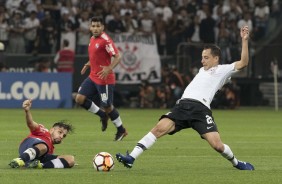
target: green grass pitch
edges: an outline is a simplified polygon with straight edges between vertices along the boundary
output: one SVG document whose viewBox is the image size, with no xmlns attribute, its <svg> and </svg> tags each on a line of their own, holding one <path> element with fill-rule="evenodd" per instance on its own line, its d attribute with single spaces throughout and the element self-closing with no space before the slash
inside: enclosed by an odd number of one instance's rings
<svg viewBox="0 0 282 184">
<path fill-rule="evenodd" d="M 75 127 L 75 133 L 68 136 L 61 145 L 56 145 L 56 154 L 70 154 L 75 155 L 77 166 L 71 169 L 51 169 L 47 170 L 25 169 L 11 169 L 8 165 L 11 159 L 18 156 L 17 149 L 21 140 L 29 133 L 25 123 L 25 116 L 22 109 L 0 109 L 0 184 L 30 184 L 34 183 L 47 184 L 59 183 L 78 184 L 108 183 L 121 184 L 134 184 L 138 183 L 167 184 L 181 183 L 194 184 L 208 183 L 227 184 L 239 183 L 258 184 L 275 184 L 282 183 L 282 111 L 276 112 L 272 109 L 258 108 L 241 108 L 237 110 L 216 110 L 212 112 L 218 126 L 223 142 L 229 145 L 238 159 L 251 162 L 255 167 L 256 171 L 240 171 L 232 167 L 230 163 L 209 147 L 207 143 L 192 129 L 186 129 L 172 136 L 165 136 L 158 140 L 152 148 L 144 152 L 136 161 L 132 169 L 127 169 L 115 160 L 115 167 L 113 171 L 106 173 L 94 171 L 92 164 L 92 159 L 97 152 L 106 151 L 114 155 L 118 152 L 123 153 L 127 150 L 131 151 L 136 144 L 156 123 L 159 117 L 169 110 L 147 109 L 119 109 L 123 122 L 129 134 L 122 142 L 114 142 L 113 140 L 116 130 L 110 122 L 106 132 L 101 132 L 101 127 L 98 117 L 81 109 L 32 109 L 33 118 L 37 122 L 42 123 L 49 128 L 56 120 L 69 119 Z"/>
</svg>

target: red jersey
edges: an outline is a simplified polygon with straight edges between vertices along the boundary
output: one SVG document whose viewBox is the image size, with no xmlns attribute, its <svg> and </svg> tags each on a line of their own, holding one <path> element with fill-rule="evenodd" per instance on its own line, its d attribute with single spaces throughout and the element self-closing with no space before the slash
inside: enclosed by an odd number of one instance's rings
<svg viewBox="0 0 282 184">
<path fill-rule="evenodd" d="M 28 134 L 28 139 L 29 137 L 32 138 L 38 138 L 44 141 L 48 146 L 49 150 L 48 149 L 48 154 L 53 154 L 54 150 L 55 149 L 53 144 L 52 141 L 51 136 L 48 129 L 47 129 L 41 124 L 39 124 L 38 128 L 35 130 L 30 132 L 29 136 Z"/>
<path fill-rule="evenodd" d="M 58 54 L 59 54 L 59 58 L 57 64 L 57 71 L 60 72 L 69 72 L 73 73 L 74 71 L 74 65 L 73 67 L 74 63 L 75 53 L 73 50 L 67 49 L 63 49 L 61 50 L 60 50 Z"/>
<path fill-rule="evenodd" d="M 104 32 L 99 36 L 97 37 L 92 36 L 90 39 L 89 47 L 88 48 L 89 58 L 91 69 L 90 75 L 89 76 L 91 80 L 97 84 L 103 85 L 110 84 L 115 84 L 115 76 L 113 72 L 112 70 L 108 75 L 107 78 L 103 80 L 98 77 L 97 73 L 102 70 L 101 66 L 108 66 L 111 64 L 111 60 L 112 56 L 117 55 L 118 51 L 114 43 L 110 37 Z"/>
</svg>

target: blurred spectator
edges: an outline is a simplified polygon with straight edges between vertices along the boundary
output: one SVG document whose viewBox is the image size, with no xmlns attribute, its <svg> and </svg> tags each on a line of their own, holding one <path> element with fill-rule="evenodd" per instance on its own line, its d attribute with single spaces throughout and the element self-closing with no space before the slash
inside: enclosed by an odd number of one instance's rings
<svg viewBox="0 0 282 184">
<path fill-rule="evenodd" d="M 207 18 L 208 17 L 208 13 L 212 12 L 211 11 L 209 8 L 209 4 L 207 3 L 203 3 L 197 11 L 195 15 L 199 17 L 199 21 L 202 22 L 202 20 Z"/>
<path fill-rule="evenodd" d="M 76 50 L 78 54 L 87 54 L 88 52 L 88 48 L 89 40 L 91 35 L 89 29 L 89 13 L 86 11 L 81 13 L 81 17 L 78 20 L 79 26 L 77 30 L 77 50 Z"/>
<path fill-rule="evenodd" d="M 231 61 L 230 44 L 230 33 L 226 25 L 225 21 L 223 21 L 219 23 L 218 29 L 217 44 L 221 49 L 221 64 L 229 64 Z"/>
<path fill-rule="evenodd" d="M 5 6 L 7 10 L 8 10 L 10 15 L 12 15 L 15 11 L 19 11 L 17 10 L 19 9 L 22 2 L 22 0 L 6 0 L 6 2 Z"/>
<path fill-rule="evenodd" d="M 73 22 L 73 19 L 69 16 L 71 16 L 69 11 L 68 10 L 64 10 L 66 11 L 62 12 L 62 19 L 60 21 L 60 45 L 63 45 L 63 40 L 69 40 L 69 47 L 73 50 L 75 50 L 76 46 L 76 35 L 75 31 L 76 27 L 75 22 Z"/>
<path fill-rule="evenodd" d="M 168 87 L 169 85 L 172 92 L 173 98 L 174 96 L 174 100 L 176 100 L 180 99 L 183 92 L 185 85 L 184 87 L 184 82 L 182 77 L 178 70 L 174 67 L 170 72 L 168 77 L 167 80 Z"/>
<path fill-rule="evenodd" d="M 215 97 L 212 102 L 211 106 L 213 107 L 211 108 L 226 109 L 234 109 L 240 105 L 239 99 L 237 97 L 236 91 L 233 90 L 231 85 L 230 84 L 226 84 L 216 93 Z"/>
<path fill-rule="evenodd" d="M 172 17 L 169 19 L 167 24 L 169 25 L 167 28 L 167 35 L 169 35 L 166 40 L 167 40 L 166 49 L 167 47 L 167 53 L 168 55 L 172 55 L 176 54 L 178 44 L 183 41 L 185 33 L 185 29 L 186 29 L 182 20 L 183 19 L 180 19 L 177 12 L 174 12 Z"/>
<path fill-rule="evenodd" d="M 7 71 L 7 67 L 5 63 L 5 52 L 4 54 L 5 49 L 5 45 L 1 42 L 0 43 L 0 72 L 4 72 Z"/>
<path fill-rule="evenodd" d="M 107 26 L 107 30 L 108 28 L 109 22 L 114 19 L 114 15 L 115 11 L 118 11 L 114 8 L 116 7 L 111 7 L 109 10 L 109 11 L 105 17 L 105 23 Z"/>
<path fill-rule="evenodd" d="M 50 14 L 52 18 L 52 19 L 56 21 L 57 24 L 61 18 L 60 12 L 60 8 L 59 3 L 57 0 L 41 0 L 41 4 L 43 9 L 44 9 L 45 13 L 47 10 Z"/>
<path fill-rule="evenodd" d="M 131 15 L 128 11 L 126 14 L 125 12 L 125 15 L 122 21 L 123 25 L 125 29 L 125 32 L 134 34 L 134 33 L 138 32 L 138 22 L 134 19 L 132 19 Z"/>
<path fill-rule="evenodd" d="M 279 17 L 281 13 L 281 6 L 280 8 L 281 0 L 279 3 L 279 0 L 274 0 L 272 1 L 271 10 L 271 15 L 274 17 L 280 18 Z"/>
<path fill-rule="evenodd" d="M 8 68 L 4 62 L 0 61 L 0 72 L 7 72 L 8 70 Z M 1 55 L 1 51 L 0 50 L 0 55 Z M 1 56 L 0 56 L 0 57 L 1 57 Z"/>
<path fill-rule="evenodd" d="M 155 92 L 154 87 L 146 80 L 145 80 L 141 82 L 139 95 L 140 101 L 140 107 L 143 108 L 152 108 L 154 106 Z"/>
<path fill-rule="evenodd" d="M 8 45 L 8 43 L 9 27 L 7 22 L 7 18 L 6 20 L 4 13 L 2 15 L 0 11 L 0 43 L 1 41 L 4 45 L 6 49 Z"/>
<path fill-rule="evenodd" d="M 167 93 L 167 90 L 165 85 L 162 84 L 156 88 L 156 96 L 154 102 L 154 107 L 159 108 L 166 108 L 168 107 L 167 102 L 167 98 L 169 97 L 169 93 Z"/>
<path fill-rule="evenodd" d="M 39 53 L 50 54 L 55 50 L 57 31 L 56 23 L 52 18 L 49 11 L 46 11 L 45 14 L 45 18 L 43 19 L 41 23 L 41 27 L 39 37 L 40 41 L 39 42 Z"/>
<path fill-rule="evenodd" d="M 130 0 L 124 0 L 124 3 L 121 5 L 120 12 L 116 12 L 119 13 L 121 17 L 125 15 L 125 13 L 130 12 L 128 13 L 132 14 L 132 10 L 135 9 L 135 5 L 134 2 L 133 2 Z"/>
<path fill-rule="evenodd" d="M 199 43 L 201 42 L 200 35 L 200 21 L 198 16 L 194 16 L 193 21 L 186 29 L 184 35 L 185 33 L 185 40 L 189 41 L 187 42 Z"/>
<path fill-rule="evenodd" d="M 54 62 L 57 66 L 57 71 L 60 72 L 68 72 L 73 73 L 74 71 L 74 64 L 75 54 L 74 50 L 69 47 L 69 41 L 67 40 L 63 40 L 63 42 L 62 49 L 58 51 L 54 59 Z"/>
<path fill-rule="evenodd" d="M 182 8 L 179 8 L 179 19 L 181 19 L 183 23 L 186 28 L 192 23 L 192 20 L 187 11 L 184 7 L 180 7 Z"/>
<path fill-rule="evenodd" d="M 125 28 L 122 21 L 121 16 L 118 12 L 114 12 L 114 18 L 111 20 L 109 22 L 107 26 L 108 31 L 112 32 L 113 33 L 118 33 L 125 32 Z"/>
<path fill-rule="evenodd" d="M 154 10 L 154 14 L 155 16 L 159 14 L 162 14 L 163 16 L 163 20 L 166 22 L 172 17 L 173 13 L 171 9 L 168 5 L 168 2 L 165 0 L 159 0 L 159 2 Z"/>
<path fill-rule="evenodd" d="M 254 38 L 256 41 L 264 37 L 266 32 L 268 22 L 270 11 L 270 9 L 265 0 L 259 0 L 259 2 L 257 6 L 256 5 L 254 14 L 255 18 L 254 34 Z"/>
<path fill-rule="evenodd" d="M 166 37 L 167 39 L 166 33 L 167 25 L 165 21 L 163 20 L 163 16 L 162 14 L 158 14 L 155 19 L 155 29 L 157 45 L 158 49 L 158 53 L 161 55 L 165 55 L 166 53 Z"/>
<path fill-rule="evenodd" d="M 241 16 L 242 18 L 242 10 L 240 6 L 238 4 L 238 2 L 237 2 L 233 0 L 234 1 L 230 1 L 230 10 L 227 12 L 226 13 L 227 20 L 230 21 L 234 20 L 237 21 Z"/>
<path fill-rule="evenodd" d="M 24 22 L 22 17 L 23 17 L 22 13 L 18 11 L 15 11 L 13 15 L 11 21 L 10 19 L 9 28 L 9 46 L 8 51 L 12 53 L 22 54 L 25 53 L 25 49 L 24 32 Z"/>
<path fill-rule="evenodd" d="M 185 7 L 190 17 L 195 16 L 197 11 L 199 8 L 199 6 L 197 2 L 196 1 L 198 0 L 190 0 L 186 6 L 187 7 Z"/>
<path fill-rule="evenodd" d="M 28 62 L 31 64 L 34 64 L 34 72 L 50 72 L 50 68 L 51 62 L 49 58 L 37 57 L 37 55 L 34 55 L 32 59 Z"/>
<path fill-rule="evenodd" d="M 38 19 L 36 17 L 37 12 L 33 10 L 32 12 L 31 10 L 29 17 L 27 17 L 24 21 L 24 26 L 25 30 L 24 37 L 25 37 L 26 53 L 38 52 L 34 49 L 37 49 L 35 44 L 36 44 L 38 29 L 40 25 L 40 23 Z M 38 43 L 37 44 L 38 46 Z"/>
<path fill-rule="evenodd" d="M 26 0 L 26 11 L 29 13 L 33 11 L 38 12 L 39 8 L 38 10 L 38 5 L 42 4 L 41 3 L 41 1 L 39 0 Z"/>
<path fill-rule="evenodd" d="M 155 24 L 154 20 L 150 14 L 148 9 L 144 9 L 143 12 L 143 16 L 140 18 L 139 23 L 139 28 L 142 33 L 148 35 L 153 34 L 155 30 Z"/>
<path fill-rule="evenodd" d="M 148 10 L 151 16 L 155 7 L 155 5 L 149 0 L 141 0 L 137 2 L 136 8 L 139 13 L 142 13 L 144 9 L 148 9 Z"/>
<path fill-rule="evenodd" d="M 200 24 L 200 36 L 201 40 L 205 43 L 215 43 L 215 33 L 214 29 L 216 24 L 215 20 L 212 18 L 210 12 L 208 11 L 209 12 L 205 12 L 207 13 L 207 17 L 202 20 Z"/>
</svg>

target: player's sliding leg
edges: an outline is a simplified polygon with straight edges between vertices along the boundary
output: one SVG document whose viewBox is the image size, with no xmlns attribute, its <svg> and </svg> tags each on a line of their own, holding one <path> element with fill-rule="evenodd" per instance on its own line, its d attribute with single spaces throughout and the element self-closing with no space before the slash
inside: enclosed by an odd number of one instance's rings
<svg viewBox="0 0 282 184">
<path fill-rule="evenodd" d="M 9 164 L 12 168 L 15 168 L 24 167 L 26 163 L 33 160 L 46 153 L 47 151 L 47 146 L 44 144 L 39 144 L 35 146 L 34 146 L 31 148 L 29 148 L 22 153 L 19 157 L 12 160 Z"/>
<path fill-rule="evenodd" d="M 157 139 L 155 135 L 152 133 L 150 132 L 146 135 L 139 141 L 130 154 L 123 155 L 119 153 L 117 154 L 116 155 L 117 160 L 122 163 L 127 167 L 130 168 L 133 166 L 133 163 L 137 157 L 141 155 L 145 150 L 150 148 L 156 141 Z"/>
<path fill-rule="evenodd" d="M 59 168 L 69 168 L 73 167 L 75 163 L 74 158 L 74 157 L 70 155 L 58 156 L 58 157 L 54 155 L 47 155 L 45 159 L 43 159 L 44 163 L 38 160 L 33 160 L 32 163 L 31 161 L 27 167 L 30 168 L 42 169 Z M 54 158 L 56 159 L 51 159 Z M 52 160 L 47 160 L 50 159 Z M 58 158 L 55 158 L 56 157 Z"/>
<path fill-rule="evenodd" d="M 254 166 L 252 164 L 245 162 L 240 161 L 236 159 L 233 153 L 228 145 L 224 144 L 224 150 L 221 154 L 222 156 L 231 162 L 234 167 L 240 170 L 254 170 Z"/>
</svg>

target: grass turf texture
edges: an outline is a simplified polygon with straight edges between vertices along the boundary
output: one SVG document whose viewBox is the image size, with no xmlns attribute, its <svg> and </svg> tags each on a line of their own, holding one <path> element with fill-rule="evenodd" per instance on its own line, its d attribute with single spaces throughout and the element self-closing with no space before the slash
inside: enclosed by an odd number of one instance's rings
<svg viewBox="0 0 282 184">
<path fill-rule="evenodd" d="M 244 183 L 253 184 L 264 183 L 273 184 L 282 183 L 282 136 L 281 132 L 282 122 L 282 112 L 276 112 L 272 109 L 252 108 L 242 108 L 238 110 L 216 110 L 212 112 L 218 126 L 223 142 L 229 145 L 238 159 L 252 163 L 255 167 L 256 171 L 240 171 L 232 167 L 230 163 L 218 154 L 192 129 L 186 129 L 172 136 L 165 136 L 158 140 L 152 148 L 144 152 L 136 161 L 132 169 L 128 169 L 116 161 L 114 170 L 108 173 L 98 172 L 93 169 L 92 160 L 95 154 L 105 150 L 114 156 L 118 152 L 123 153 L 127 150 L 131 151 L 136 144 L 156 123 L 161 115 L 168 110 L 119 109 L 123 122 L 129 133 L 122 142 L 114 142 L 113 140 L 116 130 L 110 122 L 106 132 L 101 132 L 101 125 L 97 117 L 81 109 L 43 109 L 32 109 L 33 118 L 37 122 L 42 123 L 49 129 L 56 120 L 69 119 L 75 127 L 75 133 L 68 136 L 61 145 L 56 145 L 56 154 L 74 154 L 78 165 L 71 169 L 51 169 L 47 170 L 11 169 L 8 164 L 12 158 L 17 157 L 17 151 L 20 141 L 29 133 L 25 123 L 25 116 L 22 109 L 0 109 L 0 149 L 0 183 L 7 184 L 19 183 L 24 184 L 38 183 L 42 184 L 59 183 L 87 184 L 98 183 L 138 183 L 142 184 L 147 183 L 191 183 L 195 184 L 204 183 L 216 183 L 221 184 Z"/>
</svg>

